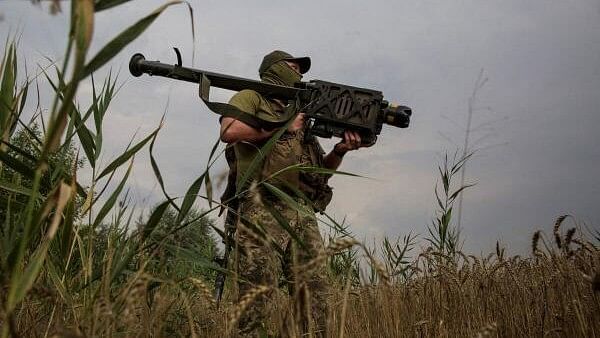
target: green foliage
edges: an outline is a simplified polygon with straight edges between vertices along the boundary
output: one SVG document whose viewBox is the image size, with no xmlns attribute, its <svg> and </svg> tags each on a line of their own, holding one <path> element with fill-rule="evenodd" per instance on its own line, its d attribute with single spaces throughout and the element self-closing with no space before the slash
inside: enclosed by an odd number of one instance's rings
<svg viewBox="0 0 600 338">
<path fill-rule="evenodd" d="M 387 237 L 384 237 L 381 247 L 385 266 L 387 271 L 394 280 L 404 282 L 409 280 L 415 272 L 412 266 L 412 261 L 413 257 L 410 257 L 410 253 L 414 248 L 416 244 L 416 240 L 417 236 L 410 233 L 401 237 L 397 237 L 395 241 L 391 242 Z"/>
<path fill-rule="evenodd" d="M 212 259 L 218 255 L 217 242 L 210 229 L 215 226 L 215 221 L 205 216 L 199 216 L 204 212 L 191 208 L 183 222 L 190 222 L 185 228 L 173 233 L 171 230 L 179 224 L 177 219 L 178 213 L 171 207 L 167 207 L 154 230 L 150 235 L 149 241 L 156 244 L 157 250 L 153 250 L 150 262 L 145 270 L 155 276 L 166 279 L 180 280 L 189 277 L 202 277 L 207 280 L 213 279 L 215 274 Z M 138 232 L 144 234 L 146 223 L 139 223 Z"/>
<path fill-rule="evenodd" d="M 0 169 L 0 182 L 1 186 L 0 195 L 0 216 L 1 218 L 8 202 L 11 197 L 14 215 L 19 215 L 22 208 L 24 208 L 30 195 L 33 184 L 32 178 L 28 175 L 24 175 L 9 166 L 6 166 Z M 69 143 L 62 146 L 58 152 L 48 157 L 48 170 L 44 172 L 41 182 L 40 191 L 41 195 L 46 195 L 57 185 L 59 181 L 70 177 L 72 171 L 83 167 L 85 163 L 83 159 L 78 158 L 77 152 L 73 144 Z M 7 148 L 6 155 L 17 160 L 24 165 L 28 167 L 35 167 L 39 159 L 41 153 L 40 146 L 42 135 L 38 124 L 34 124 L 17 129 L 6 144 Z"/>
<path fill-rule="evenodd" d="M 360 257 L 358 248 L 353 246 L 329 256 L 327 262 L 327 267 L 329 278 L 333 284 L 342 286 L 347 284 L 349 282 L 351 286 L 355 287 L 360 285 Z M 336 228 L 330 228 L 327 241 L 329 243 L 333 242 L 335 239 L 354 238 L 349 228 L 349 225 L 343 222 Z"/>
<path fill-rule="evenodd" d="M 145 31 L 154 20 L 167 8 L 182 1 L 169 1 L 125 30 L 103 47 L 99 48 L 100 52 L 86 64 L 87 54 L 92 42 L 96 11 L 112 8 L 127 1 L 103 0 L 79 0 L 70 2 L 69 35 L 62 66 L 54 65 L 54 76 L 42 69 L 43 76 L 54 89 L 54 99 L 46 117 L 34 113 L 41 123 L 26 125 L 19 120 L 25 105 L 30 82 L 38 79 L 26 77 L 22 85 L 18 81 L 17 44 L 14 40 L 7 42 L 0 70 L 0 242 L 2 246 L 0 250 L 0 322 L 10 325 L 2 325 L 1 336 L 20 336 L 13 324 L 22 302 L 37 288 L 50 287 L 61 293 L 51 304 L 49 326 L 52 325 L 54 313 L 58 306 L 90 308 L 93 304 L 86 301 L 97 298 L 100 292 L 111 298 L 111 284 L 123 282 L 147 255 L 141 239 L 129 236 L 127 231 L 133 212 L 127 205 L 126 187 L 134 156 L 151 140 L 155 139 L 160 127 L 120 155 L 101 171 L 96 165 L 101 154 L 103 136 L 102 123 L 115 92 L 116 79 L 109 74 L 98 93 L 95 83 L 92 78 L 93 97 L 89 108 L 80 111 L 76 101 L 79 84 L 114 57 L 118 52 Z M 77 173 L 85 161 L 91 166 L 92 176 L 87 189 L 78 183 Z M 115 189 L 108 189 L 120 166 L 127 162 L 130 166 Z M 85 301 L 83 305 L 76 304 L 68 290 L 75 290 Z M 162 215 L 156 214 L 149 224 L 158 224 Z M 90 117 L 94 125 L 94 131 L 88 128 Z M 60 9 L 60 3 L 54 2 L 53 9 Z M 76 146 L 81 146 L 83 153 L 75 152 Z"/>
<path fill-rule="evenodd" d="M 453 210 L 454 204 L 458 196 L 466 189 L 474 185 L 465 185 L 456 187 L 453 180 L 472 154 L 459 158 L 455 155 L 450 161 L 446 153 L 442 164 L 438 168 L 441 180 L 441 190 L 436 183 L 435 194 L 438 207 L 437 216 L 427 228 L 429 235 L 426 239 L 437 253 L 447 257 L 453 258 L 461 248 L 460 230 L 452 224 L 453 218 Z"/>
<path fill-rule="evenodd" d="M 17 86 L 17 57 L 16 52 L 17 46 L 16 42 L 12 41 L 6 44 L 4 55 L 0 69 L 1 73 L 0 86 L 0 136 L 2 142 L 6 142 L 10 137 L 16 126 L 16 122 L 22 110 L 19 104 L 20 100 L 24 101 L 24 97 L 26 97 L 28 87 L 24 86 L 20 95 Z M 0 150 L 4 150 L 5 146 L 0 143 Z"/>
</svg>

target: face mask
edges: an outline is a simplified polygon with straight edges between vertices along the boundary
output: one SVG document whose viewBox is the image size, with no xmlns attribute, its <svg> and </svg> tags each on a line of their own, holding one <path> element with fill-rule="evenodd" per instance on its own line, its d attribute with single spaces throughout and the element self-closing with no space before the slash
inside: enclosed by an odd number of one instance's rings
<svg viewBox="0 0 600 338">
<path fill-rule="evenodd" d="M 261 75 L 261 79 L 265 82 L 280 85 L 286 86 L 293 87 L 296 82 L 300 82 L 302 78 L 302 75 L 298 73 L 289 66 L 287 64 L 285 61 L 279 61 L 270 67 Z"/>
</svg>

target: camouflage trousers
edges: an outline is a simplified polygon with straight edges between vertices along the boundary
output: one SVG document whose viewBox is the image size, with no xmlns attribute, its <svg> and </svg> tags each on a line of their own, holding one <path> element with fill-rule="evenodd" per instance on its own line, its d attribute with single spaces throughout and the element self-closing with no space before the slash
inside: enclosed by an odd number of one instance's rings
<svg viewBox="0 0 600 338">
<path fill-rule="evenodd" d="M 325 261 L 316 258 L 323 255 L 324 248 L 314 211 L 301 202 L 302 208 L 307 208 L 308 212 L 301 212 L 279 200 L 269 200 L 259 201 L 249 199 L 242 201 L 240 207 L 240 215 L 245 221 L 239 221 L 236 233 L 236 249 L 239 301 L 244 300 L 244 295 L 250 295 L 260 287 L 269 287 L 268 291 L 262 293 L 251 302 L 239 321 L 239 335 L 246 337 L 258 337 L 261 332 L 273 334 L 272 330 L 267 330 L 267 324 L 273 312 L 273 298 L 275 292 L 280 292 L 279 286 L 286 288 L 292 300 L 291 309 L 287 312 L 278 336 L 287 336 L 311 332 L 316 336 L 325 337 L 327 314 L 327 296 L 328 290 Z M 285 219 L 289 225 L 287 232 L 281 224 L 281 219 Z M 263 236 L 257 234 L 254 224 L 263 232 Z M 289 232 L 294 232 L 299 241 L 293 239 Z M 297 329 L 290 332 L 290 328 Z"/>
</svg>

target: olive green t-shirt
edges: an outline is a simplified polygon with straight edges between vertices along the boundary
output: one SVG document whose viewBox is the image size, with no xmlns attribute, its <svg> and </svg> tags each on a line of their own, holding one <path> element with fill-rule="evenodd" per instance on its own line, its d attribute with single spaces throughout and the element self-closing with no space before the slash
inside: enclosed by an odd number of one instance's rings
<svg viewBox="0 0 600 338">
<path fill-rule="evenodd" d="M 263 160 L 246 182 L 248 184 L 256 179 L 263 179 L 271 174 L 284 168 L 301 162 L 302 142 L 300 136 L 295 134 L 291 135 L 286 133 L 277 141 L 271 150 L 270 154 L 264 154 Z M 284 112 L 280 109 L 275 109 L 274 104 L 269 101 L 257 92 L 252 90 L 242 90 L 234 95 L 228 103 L 244 112 L 266 121 L 280 121 L 285 119 Z M 247 171 L 255 157 L 260 154 L 261 144 L 255 144 L 248 142 L 239 142 L 234 145 L 236 157 L 237 174 L 236 181 L 236 186 L 240 187 L 240 181 Z M 288 172 L 278 177 L 279 180 L 297 186 L 297 172 Z"/>
<path fill-rule="evenodd" d="M 266 121 L 281 121 L 281 113 L 276 112 L 273 108 L 270 102 L 257 92 L 249 89 L 245 89 L 237 93 L 230 99 L 229 104 L 234 106 L 244 112 Z"/>
</svg>

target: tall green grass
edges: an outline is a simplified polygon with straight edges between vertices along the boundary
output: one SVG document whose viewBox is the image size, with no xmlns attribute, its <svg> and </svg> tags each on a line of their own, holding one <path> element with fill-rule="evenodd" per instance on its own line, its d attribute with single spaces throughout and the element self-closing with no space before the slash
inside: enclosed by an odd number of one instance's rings
<svg viewBox="0 0 600 338">
<path fill-rule="evenodd" d="M 99 166 L 103 142 L 103 122 L 116 91 L 117 79 L 110 74 L 99 86 L 91 77 L 93 91 L 91 105 L 82 110 L 77 102 L 78 87 L 148 28 L 160 14 L 172 5 L 186 3 L 182 1 L 169 1 L 121 32 L 92 56 L 87 56 L 92 42 L 96 13 L 105 10 L 111 10 L 128 1 L 118 0 L 79 0 L 68 3 L 69 34 L 61 65 L 53 63 L 35 76 L 25 75 L 24 80 L 19 76 L 18 43 L 13 40 L 7 42 L 1 66 L 0 97 L 0 154 L 2 222 L 0 257 L 0 301 L 2 305 L 2 337 L 18 335 L 17 321 L 27 303 L 42 290 L 53 290 L 39 310 L 50 310 L 45 326 L 49 329 L 57 322 L 78 321 L 81 313 L 92 311 L 95 303 L 101 295 L 113 299 L 113 285 L 123 285 L 141 265 L 149 264 L 155 254 L 148 248 L 153 240 L 154 233 L 173 201 L 169 200 L 158 205 L 140 226 L 141 230 L 133 237 L 126 231 L 131 227 L 133 213 L 124 196 L 135 155 L 156 138 L 161 124 L 150 134 L 127 146 L 124 152 L 104 167 Z M 29 123 L 21 120 L 35 81 L 44 81 L 51 85 L 55 94 L 48 113 L 36 114 Z M 85 186 L 80 183 L 78 170 L 84 162 L 91 167 L 92 176 Z M 183 201 L 187 208 L 177 215 L 178 225 L 187 219 L 194 196 L 189 196 Z M 110 228 L 104 243 L 97 243 L 103 226 Z M 96 257 L 98 244 L 105 245 L 104 257 Z M 81 312 L 63 312 L 65 308 L 82 307 Z M 75 152 L 74 146 L 83 150 Z"/>
</svg>

